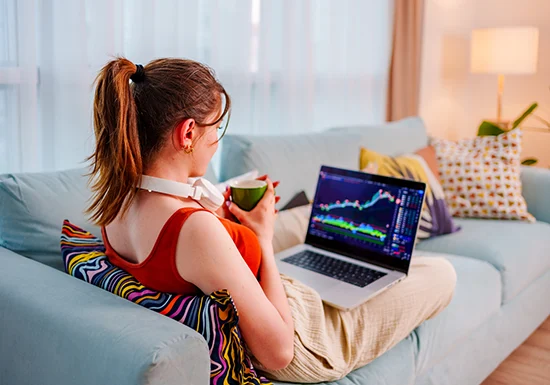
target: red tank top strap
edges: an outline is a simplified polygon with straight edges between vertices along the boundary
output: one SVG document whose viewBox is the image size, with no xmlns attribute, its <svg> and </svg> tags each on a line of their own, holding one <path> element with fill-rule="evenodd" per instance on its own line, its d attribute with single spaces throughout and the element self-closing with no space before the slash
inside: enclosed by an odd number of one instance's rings
<svg viewBox="0 0 550 385">
<path fill-rule="evenodd" d="M 175 255 L 176 250 L 179 237 L 179 234 L 184 223 L 189 217 L 192 214 L 199 211 L 209 211 L 203 208 L 181 208 L 173 214 L 166 222 L 161 230 L 150 255 L 157 253 L 159 248 L 171 254 Z"/>
</svg>

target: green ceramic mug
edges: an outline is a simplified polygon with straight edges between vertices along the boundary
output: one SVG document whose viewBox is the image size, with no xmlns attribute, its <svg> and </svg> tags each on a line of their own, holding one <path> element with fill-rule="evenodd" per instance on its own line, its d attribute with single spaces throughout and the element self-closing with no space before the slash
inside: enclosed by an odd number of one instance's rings
<svg viewBox="0 0 550 385">
<path fill-rule="evenodd" d="M 257 180 L 246 180 L 242 181 L 237 181 L 230 184 L 231 190 L 231 196 L 232 200 L 237 206 L 246 211 L 252 210 L 262 198 L 267 188 L 267 184 L 265 181 Z"/>
</svg>

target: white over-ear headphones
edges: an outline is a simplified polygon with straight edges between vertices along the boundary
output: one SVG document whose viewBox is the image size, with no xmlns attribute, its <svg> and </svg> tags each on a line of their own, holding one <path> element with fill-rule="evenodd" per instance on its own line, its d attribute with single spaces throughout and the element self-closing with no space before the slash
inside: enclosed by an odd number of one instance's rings
<svg viewBox="0 0 550 385">
<path fill-rule="evenodd" d="M 171 180 L 153 177 L 146 175 L 142 175 L 142 179 L 139 188 L 152 192 L 152 191 L 171 195 L 184 198 L 190 198 L 196 201 L 205 208 L 212 211 L 216 211 L 224 202 L 224 197 L 220 191 L 211 183 L 208 180 L 201 178 L 196 179 L 192 185 Z"/>
</svg>

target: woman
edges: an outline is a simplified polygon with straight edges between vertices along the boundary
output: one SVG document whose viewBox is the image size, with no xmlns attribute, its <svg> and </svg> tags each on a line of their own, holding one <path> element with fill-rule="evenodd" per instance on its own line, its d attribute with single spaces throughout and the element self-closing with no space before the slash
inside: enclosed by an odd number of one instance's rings
<svg viewBox="0 0 550 385">
<path fill-rule="evenodd" d="M 93 162 L 94 198 L 89 210 L 94 221 L 101 226 L 107 255 L 112 262 L 132 274 L 143 284 L 155 290 L 182 294 L 209 293 L 219 289 L 228 289 L 239 312 L 239 322 L 242 335 L 255 359 L 262 369 L 281 379 L 312 382 L 337 378 L 375 358 L 407 335 L 422 321 L 435 315 L 449 303 L 454 287 L 454 271 L 447 262 L 435 262 L 426 265 L 424 271 L 437 277 L 431 287 L 419 274 L 420 279 L 410 278 L 348 314 L 343 314 L 332 308 L 324 308 L 319 299 L 298 283 L 285 279 L 284 286 L 275 263 L 272 243 L 276 218 L 274 184 L 267 176 L 262 177 L 268 186 L 265 196 L 251 212 L 244 212 L 229 201 L 229 190 L 223 195 L 227 203 L 216 213 L 206 210 L 195 200 L 138 189 L 142 174 L 183 183 L 190 178 L 204 175 L 208 165 L 218 146 L 220 123 L 229 114 L 231 103 L 229 96 L 208 67 L 190 60 L 162 59 L 152 61 L 145 68 L 122 58 L 109 62 L 98 75 L 94 105 L 95 153 L 90 157 Z M 335 344 L 325 338 L 333 336 L 337 346 L 349 336 L 349 328 L 353 323 L 354 357 L 344 357 L 345 365 L 338 366 L 337 359 L 317 352 Z M 331 328 L 321 335 L 308 334 L 308 330 L 318 331 L 321 324 Z M 422 294 L 422 300 L 409 298 L 411 290 Z M 411 312 L 399 301 L 407 301 L 415 305 Z M 298 293 L 306 293 L 312 301 L 310 307 L 303 307 L 308 300 Z M 227 219 L 235 216 L 240 224 Z M 299 321 L 295 330 L 293 317 Z M 339 322 L 349 322 L 344 329 Z M 293 315 L 287 297 L 291 299 Z M 312 346 L 322 341 L 324 346 Z"/>
<path fill-rule="evenodd" d="M 239 321 L 242 335 L 252 353 L 268 369 L 284 368 L 293 357 L 293 323 L 288 304 L 275 263 L 272 242 L 275 216 L 273 183 L 264 176 L 269 188 L 258 206 L 251 212 L 243 212 L 231 203 L 228 209 L 238 217 L 242 226 L 208 212 L 193 200 L 136 189 L 142 174 L 186 183 L 188 178 L 204 175 L 217 147 L 219 126 L 230 110 L 230 98 L 208 68 L 194 61 L 173 59 L 155 60 L 142 69 L 126 59 L 117 59 L 107 64 L 98 76 L 94 104 L 94 126 L 96 137 L 96 149 L 92 157 L 96 179 L 93 188 L 96 193 L 90 209 L 93 218 L 102 228 L 108 256 L 112 262 L 128 271 L 145 285 L 155 290 L 182 294 L 209 293 L 222 288 L 229 289 L 239 313 Z M 222 111 L 223 97 L 226 105 Z"/>
</svg>

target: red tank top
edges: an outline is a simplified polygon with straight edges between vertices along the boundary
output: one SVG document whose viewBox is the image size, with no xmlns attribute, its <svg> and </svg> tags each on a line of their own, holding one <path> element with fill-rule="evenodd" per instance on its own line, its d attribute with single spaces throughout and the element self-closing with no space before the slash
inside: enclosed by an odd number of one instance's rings
<svg viewBox="0 0 550 385">
<path fill-rule="evenodd" d="M 184 280 L 176 269 L 176 248 L 181 227 L 190 215 L 198 211 L 208 211 L 201 208 L 182 208 L 174 213 L 167 221 L 161 230 L 152 250 L 145 260 L 138 264 L 129 262 L 118 254 L 110 245 L 104 227 L 101 229 L 107 256 L 112 263 L 132 275 L 145 286 L 156 291 L 189 295 L 201 293 L 200 289 L 191 283 Z M 246 227 L 223 218 L 218 218 L 233 240 L 240 253 L 254 275 L 257 277 L 262 255 L 260 244 L 254 233 Z"/>
</svg>

